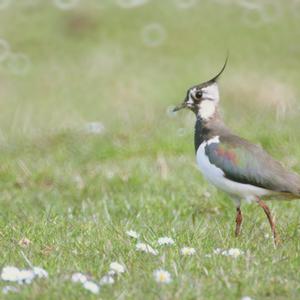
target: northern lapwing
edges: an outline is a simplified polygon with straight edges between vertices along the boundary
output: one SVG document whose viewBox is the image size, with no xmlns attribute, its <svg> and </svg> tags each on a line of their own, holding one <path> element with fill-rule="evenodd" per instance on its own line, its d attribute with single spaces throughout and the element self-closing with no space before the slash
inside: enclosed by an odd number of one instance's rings
<svg viewBox="0 0 300 300">
<path fill-rule="evenodd" d="M 220 98 L 217 80 L 224 70 L 227 63 L 227 58 L 224 65 L 219 73 L 211 79 L 203 83 L 193 86 L 187 90 L 186 96 L 182 104 L 174 108 L 174 112 L 184 108 L 192 110 L 195 114 L 196 118 L 194 140 L 197 164 L 204 177 L 219 189 L 225 192 L 233 199 L 236 206 L 236 222 L 235 237 L 240 234 L 242 221 L 241 202 L 243 200 L 256 202 L 262 207 L 269 221 L 273 235 L 275 244 L 279 243 L 279 238 L 276 232 L 275 223 L 269 208 L 263 201 L 264 199 L 281 198 L 300 198 L 300 177 L 299 175 L 284 168 L 281 163 L 272 158 L 268 153 L 263 150 L 261 146 L 256 145 L 232 133 L 225 125 L 219 113 L 218 106 Z"/>
</svg>

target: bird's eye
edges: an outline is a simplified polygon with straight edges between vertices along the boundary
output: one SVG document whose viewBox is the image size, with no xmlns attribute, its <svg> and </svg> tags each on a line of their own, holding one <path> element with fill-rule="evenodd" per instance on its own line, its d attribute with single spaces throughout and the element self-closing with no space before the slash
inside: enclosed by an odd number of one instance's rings
<svg viewBox="0 0 300 300">
<path fill-rule="evenodd" d="M 201 90 L 199 92 L 198 90 L 195 94 L 195 96 L 197 99 L 201 99 L 202 95 L 203 94 Z"/>
</svg>

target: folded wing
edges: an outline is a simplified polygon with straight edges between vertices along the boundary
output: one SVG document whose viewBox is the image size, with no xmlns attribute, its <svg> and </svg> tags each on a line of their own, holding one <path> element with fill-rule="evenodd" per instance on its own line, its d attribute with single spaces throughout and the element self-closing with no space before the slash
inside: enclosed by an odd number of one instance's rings
<svg viewBox="0 0 300 300">
<path fill-rule="evenodd" d="M 241 183 L 253 185 L 277 192 L 284 193 L 289 193 L 300 197 L 300 176 L 286 169 L 259 146 L 250 143 L 246 140 L 240 138 L 234 135 L 229 135 L 220 138 L 220 143 L 209 143 L 205 148 L 205 152 L 208 157 L 210 162 L 219 168 L 223 170 L 226 178 Z"/>
</svg>

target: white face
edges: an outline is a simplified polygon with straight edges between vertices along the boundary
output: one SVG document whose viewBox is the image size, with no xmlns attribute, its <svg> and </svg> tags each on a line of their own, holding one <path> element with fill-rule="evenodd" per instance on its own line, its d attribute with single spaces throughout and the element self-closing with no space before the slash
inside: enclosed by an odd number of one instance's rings
<svg viewBox="0 0 300 300">
<path fill-rule="evenodd" d="M 187 107 L 194 111 L 198 115 L 203 119 L 206 120 L 210 119 L 215 113 L 219 100 L 219 90 L 217 84 L 215 82 L 210 85 L 205 87 L 193 87 L 188 91 L 186 103 Z"/>
</svg>

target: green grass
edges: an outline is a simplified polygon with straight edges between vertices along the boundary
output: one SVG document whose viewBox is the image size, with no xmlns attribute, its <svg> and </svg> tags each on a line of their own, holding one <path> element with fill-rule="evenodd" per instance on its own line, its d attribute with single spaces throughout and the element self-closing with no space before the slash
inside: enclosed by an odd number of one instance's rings
<svg viewBox="0 0 300 300">
<path fill-rule="evenodd" d="M 220 82 L 222 110 L 227 124 L 237 133 L 260 144 L 294 170 L 300 172 L 299 90 L 299 17 L 292 1 L 277 1 L 280 11 L 277 19 L 252 28 L 244 20 L 245 10 L 234 1 L 224 1 L 200 1 L 194 9 L 178 10 L 172 1 L 154 1 L 131 10 L 121 9 L 109 0 L 100 5 L 91 0 L 70 11 L 60 11 L 49 2 L 39 1 L 33 6 L 22 5 L 21 1 L 14 1 L 6 10 L 0 10 L 0 36 L 9 42 L 13 52 L 24 53 L 31 59 L 30 71 L 23 75 L 12 74 L 6 61 L 0 63 L 0 187 L 0 268 L 9 265 L 27 268 L 21 250 L 35 266 L 43 266 L 49 273 L 49 279 L 36 281 L 16 294 L 0 295 L 1 299 L 235 299 L 247 296 L 256 299 L 300 299 L 300 233 L 299 220 L 300 202 L 270 202 L 283 243 L 275 250 L 271 239 L 264 236 L 271 231 L 263 212 L 257 205 L 243 205 L 244 221 L 241 238 L 234 238 L 235 208 L 230 199 L 206 183 L 195 166 L 193 144 L 193 114 L 185 111 L 172 118 L 166 114 L 167 107 L 181 102 L 189 86 L 213 76 L 220 69 L 228 48 L 230 52 L 229 64 Z M 112 260 L 122 262 L 128 269 L 113 286 L 103 286 L 99 295 L 95 296 L 68 279 L 73 272 L 84 272 L 97 281 L 106 273 Z M 140 33 L 145 25 L 158 22 L 165 28 L 167 35 L 161 46 L 152 48 L 144 45 Z M 159 256 L 136 252 L 134 242 L 125 234 L 129 228 L 141 232 L 141 239 L 159 250 Z M 163 268 L 171 273 L 173 282 L 161 287 L 153 279 L 153 270 Z M 84 130 L 86 122 L 101 121 L 107 129 L 102 135 L 87 134 Z M 207 256 L 217 249 L 240 248 L 245 254 L 236 259 L 219 255 Z M 170 235 L 176 242 L 176 246 L 164 247 L 157 245 L 157 238 Z M 183 246 L 195 247 L 196 255 L 184 258 L 178 253 Z M 26 248 L 20 247 L 18 243 L 24 236 L 33 242 Z M 282 114 L 282 102 L 287 112 Z M 6 283 L 0 282 L 1 289 Z"/>
</svg>

